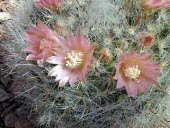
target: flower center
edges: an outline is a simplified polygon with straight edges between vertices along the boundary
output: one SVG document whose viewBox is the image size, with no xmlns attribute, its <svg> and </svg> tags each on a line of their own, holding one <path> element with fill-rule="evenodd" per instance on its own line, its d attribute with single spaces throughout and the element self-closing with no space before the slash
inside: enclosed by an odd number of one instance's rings
<svg viewBox="0 0 170 128">
<path fill-rule="evenodd" d="M 40 43 L 39 48 L 40 52 L 42 52 L 46 53 L 47 56 L 52 56 L 53 55 L 52 50 L 53 48 L 58 47 L 57 45 L 53 44 L 52 45 L 51 39 L 42 39 Z"/>
<path fill-rule="evenodd" d="M 41 41 L 40 43 L 39 50 L 43 50 L 45 46 L 46 42 L 45 41 Z"/>
<path fill-rule="evenodd" d="M 80 65 L 83 61 L 83 53 L 82 52 L 72 51 L 68 53 L 67 54 L 65 58 L 66 60 L 66 66 L 70 68 L 73 68 Z"/>
<path fill-rule="evenodd" d="M 138 68 L 138 65 L 137 65 L 133 67 L 129 67 L 129 68 L 125 70 L 125 76 L 126 76 L 131 79 L 135 80 L 135 81 L 139 82 L 141 81 L 137 79 L 141 72 Z"/>
</svg>

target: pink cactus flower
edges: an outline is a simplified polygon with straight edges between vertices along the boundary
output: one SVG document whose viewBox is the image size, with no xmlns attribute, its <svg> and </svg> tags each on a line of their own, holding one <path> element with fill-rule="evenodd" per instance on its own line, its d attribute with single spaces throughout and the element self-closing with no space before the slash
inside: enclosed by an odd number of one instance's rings
<svg viewBox="0 0 170 128">
<path fill-rule="evenodd" d="M 54 68 L 50 70 L 48 75 L 51 76 L 56 76 L 56 81 L 59 81 L 59 87 L 61 87 L 65 85 L 68 81 L 71 86 L 73 86 L 77 79 L 79 78 L 80 81 L 84 81 L 85 79 L 86 72 L 92 69 L 92 67 L 90 63 L 92 59 L 93 52 L 95 48 L 95 45 L 91 44 L 93 45 L 88 44 L 88 43 L 87 39 L 84 38 L 80 30 L 81 29 L 78 29 L 75 37 L 70 33 L 68 34 L 67 39 L 65 39 L 59 36 L 57 36 L 57 39 L 61 47 L 54 52 L 55 56 L 50 57 L 46 59 L 47 62 L 53 64 L 58 64 Z"/>
<path fill-rule="evenodd" d="M 33 54 L 28 55 L 26 59 L 27 60 L 37 60 L 38 65 L 42 67 L 45 59 L 53 55 L 53 51 L 54 49 L 59 47 L 59 45 L 54 38 L 57 34 L 51 30 L 51 29 L 46 26 L 39 20 L 37 26 L 30 25 L 28 30 L 25 31 L 26 34 L 23 39 L 29 42 L 29 44 L 25 49 L 25 51 L 31 52 Z"/>
<path fill-rule="evenodd" d="M 148 88 L 147 84 L 151 84 L 158 85 L 158 83 L 156 79 L 155 81 L 155 77 L 162 75 L 161 74 L 159 70 L 160 64 L 160 63 L 155 62 L 151 62 L 152 56 L 146 56 L 146 54 L 145 52 L 138 54 L 134 51 L 129 52 L 131 53 L 121 55 L 120 58 L 119 62 L 115 65 L 116 69 L 116 74 L 113 78 L 118 80 L 117 84 L 117 88 L 122 88 L 124 85 L 126 89 L 129 96 L 135 96 L 142 91 L 149 91 L 149 86 Z"/>
<path fill-rule="evenodd" d="M 149 10 L 155 10 L 167 7 L 170 7 L 170 0 L 141 0 L 141 4 L 144 9 Z"/>
<path fill-rule="evenodd" d="M 48 8 L 52 10 L 58 10 L 58 8 L 62 2 L 64 0 L 33 0 L 35 1 L 37 6 L 39 7 L 43 7 Z"/>
</svg>

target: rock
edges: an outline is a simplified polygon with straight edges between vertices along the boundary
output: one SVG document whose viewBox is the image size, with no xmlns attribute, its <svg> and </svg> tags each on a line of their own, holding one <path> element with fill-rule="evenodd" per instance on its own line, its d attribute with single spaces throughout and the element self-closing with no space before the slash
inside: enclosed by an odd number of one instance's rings
<svg viewBox="0 0 170 128">
<path fill-rule="evenodd" d="M 17 79 L 12 82 L 14 83 L 12 83 L 10 88 L 9 89 L 10 92 L 15 96 L 20 94 L 21 92 L 22 94 L 23 87 L 21 83 L 23 83 L 21 81 L 23 80 Z"/>
<path fill-rule="evenodd" d="M 15 112 L 19 117 L 26 118 L 28 117 L 30 113 L 29 114 L 30 110 L 29 108 L 19 107 L 19 108 L 15 110 Z"/>
<path fill-rule="evenodd" d="M 4 109 L 8 107 L 9 107 L 10 103 L 9 101 L 6 101 L 2 102 L 2 108 Z"/>
<path fill-rule="evenodd" d="M 0 11 L 4 12 L 8 12 L 11 11 L 17 6 L 18 2 L 15 0 L 6 0 L 4 1 L 0 0 Z"/>
<path fill-rule="evenodd" d="M 17 120 L 17 118 L 16 114 L 12 113 L 8 114 L 7 114 L 4 120 L 5 126 L 8 127 L 15 127 L 15 124 Z M 24 127 L 23 126 L 23 128 L 24 128 Z"/>
<path fill-rule="evenodd" d="M 3 108 L 1 104 L 0 105 L 0 114 L 2 114 L 3 110 Z"/>
<path fill-rule="evenodd" d="M 4 128 L 4 125 L 3 120 L 0 119 L 0 128 Z"/>
<path fill-rule="evenodd" d="M 9 100 L 11 97 L 8 93 L 1 88 L 0 89 L 0 102 L 7 100 Z"/>
<path fill-rule="evenodd" d="M 21 118 L 17 120 L 15 124 L 15 128 L 33 128 L 33 126 L 25 119 L 21 119 Z"/>
<path fill-rule="evenodd" d="M 3 85 L 4 86 L 2 82 L 0 80 L 0 89 L 3 89 Z M 1 71 L 0 73 L 0 79 L 1 77 Z"/>
<path fill-rule="evenodd" d="M 0 76 L 0 80 L 1 82 L 4 86 L 4 88 L 8 89 L 8 87 L 9 89 L 13 81 L 12 75 L 10 73 L 9 75 L 3 74 L 3 78 L 2 76 Z"/>
<path fill-rule="evenodd" d="M 0 12 L 0 21 L 4 21 L 3 22 L 8 20 L 11 19 L 12 19 L 11 14 L 10 14 L 6 12 Z"/>
<path fill-rule="evenodd" d="M 8 85 L 9 81 L 9 78 L 8 80 L 9 76 L 8 78 L 1 77 L 0 79 L 1 83 L 5 86 Z"/>
<path fill-rule="evenodd" d="M 14 107 L 9 106 L 11 107 L 6 108 L 3 112 L 2 111 L 1 118 L 5 118 L 5 116 L 11 112 L 13 108 Z"/>
</svg>

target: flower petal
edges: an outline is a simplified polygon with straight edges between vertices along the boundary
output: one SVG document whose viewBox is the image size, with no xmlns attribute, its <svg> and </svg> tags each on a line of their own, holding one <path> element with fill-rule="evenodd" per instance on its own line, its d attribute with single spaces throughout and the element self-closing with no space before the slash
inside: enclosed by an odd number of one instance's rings
<svg viewBox="0 0 170 128">
<path fill-rule="evenodd" d="M 66 78 L 61 79 L 59 83 L 59 87 L 61 87 L 65 86 L 65 85 L 68 81 L 69 77 L 64 77 Z"/>
<path fill-rule="evenodd" d="M 80 81 L 84 81 L 85 79 L 85 75 L 86 71 L 85 73 L 86 69 L 83 70 L 83 71 L 79 73 L 79 77 Z"/>
<path fill-rule="evenodd" d="M 69 73 L 71 73 L 69 71 L 65 70 L 62 68 L 59 72 L 58 70 L 58 74 L 55 80 L 57 81 L 62 79 L 66 77 L 69 77 Z"/>
<path fill-rule="evenodd" d="M 40 59 L 35 55 L 31 54 L 27 56 L 26 59 L 27 60 L 35 60 Z"/>
<path fill-rule="evenodd" d="M 69 32 L 67 37 L 67 41 L 68 41 L 71 47 L 71 48 L 76 49 L 78 49 L 78 46 L 75 39 L 71 33 Z"/>
<path fill-rule="evenodd" d="M 62 69 L 63 68 L 59 65 L 57 66 L 56 66 L 52 69 L 49 71 L 48 76 L 56 76 Z"/>
<path fill-rule="evenodd" d="M 43 67 L 44 67 L 44 59 L 39 59 L 41 60 L 37 60 L 37 62 L 38 66 Z"/>
<path fill-rule="evenodd" d="M 80 28 L 79 28 L 76 33 L 77 45 L 81 44 L 79 45 L 83 46 L 82 42 L 83 44 L 82 39 L 83 38 L 82 35 Z"/>
<path fill-rule="evenodd" d="M 124 87 L 127 89 L 128 96 L 136 96 L 138 94 L 138 90 L 136 84 L 132 81 L 130 81 L 127 86 Z"/>
<path fill-rule="evenodd" d="M 63 60 L 64 62 L 63 57 L 52 56 L 48 58 L 45 60 L 49 63 L 54 64 L 63 64 L 64 63 Z"/>
<path fill-rule="evenodd" d="M 145 91 L 149 91 L 149 87 L 148 87 L 146 82 L 144 81 L 140 81 L 142 82 L 137 83 L 137 85 L 140 91 L 144 90 Z"/>
<path fill-rule="evenodd" d="M 140 79 L 141 79 L 151 84 L 158 85 L 157 79 L 156 81 L 155 78 L 152 77 L 154 76 L 149 76 L 149 73 L 148 75 L 144 74 L 141 74 Z"/>
<path fill-rule="evenodd" d="M 72 87 L 73 86 L 75 82 L 78 77 L 78 74 L 76 72 L 72 73 L 69 77 L 69 83 Z"/>
<path fill-rule="evenodd" d="M 117 83 L 117 88 L 121 88 L 125 85 L 123 79 L 119 76 Z"/>
<path fill-rule="evenodd" d="M 61 47 L 68 50 L 69 48 L 69 46 L 65 39 L 62 37 L 57 35 L 55 39 L 59 44 Z"/>
</svg>

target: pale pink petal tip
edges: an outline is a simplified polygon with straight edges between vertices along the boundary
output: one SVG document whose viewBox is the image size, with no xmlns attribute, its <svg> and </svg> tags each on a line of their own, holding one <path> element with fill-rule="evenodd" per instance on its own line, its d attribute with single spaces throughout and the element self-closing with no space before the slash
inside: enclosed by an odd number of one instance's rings
<svg viewBox="0 0 170 128">
<path fill-rule="evenodd" d="M 64 87 L 65 85 L 68 81 L 69 77 L 68 77 L 61 79 L 59 83 L 59 87 Z"/>
<path fill-rule="evenodd" d="M 37 60 L 37 63 L 39 67 L 44 67 L 44 59 L 39 59 L 41 60 Z"/>
</svg>

